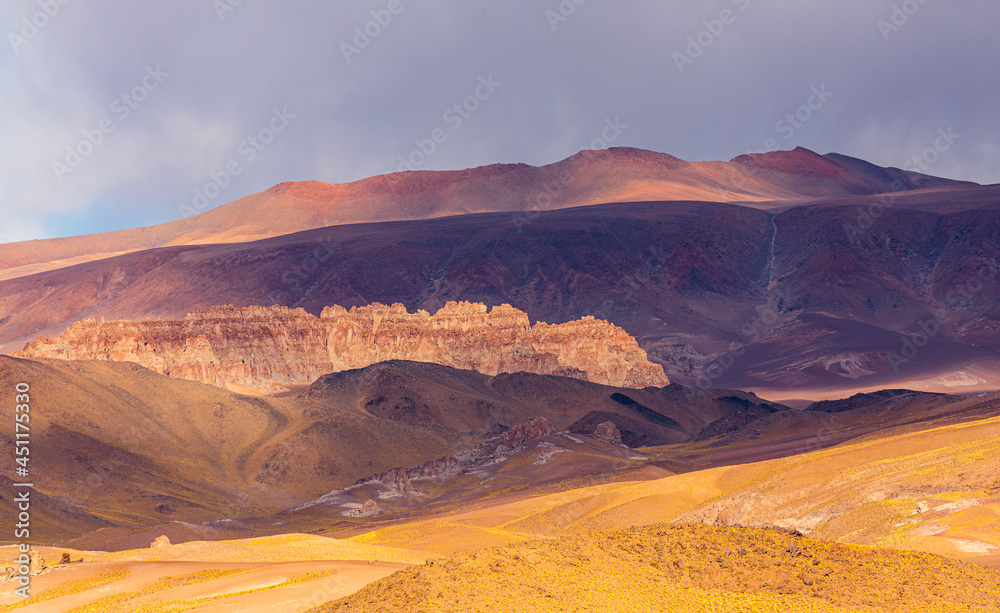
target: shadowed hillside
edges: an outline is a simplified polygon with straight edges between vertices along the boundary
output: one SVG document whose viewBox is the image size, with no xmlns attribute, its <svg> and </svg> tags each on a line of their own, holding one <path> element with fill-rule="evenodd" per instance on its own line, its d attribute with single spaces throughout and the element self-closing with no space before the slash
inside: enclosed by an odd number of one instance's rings
<svg viewBox="0 0 1000 613">
<path fill-rule="evenodd" d="M 867 227 L 856 226 L 859 214 L 854 206 L 802 206 L 777 214 L 721 203 L 662 202 L 601 205 L 541 213 L 525 225 L 515 225 L 506 214 L 467 215 L 435 220 L 333 227 L 251 243 L 163 248 L 0 282 L 0 340 L 9 352 L 41 334 L 52 336 L 80 318 L 95 316 L 117 319 L 178 318 L 189 312 L 222 304 L 300 307 L 315 315 L 334 303 L 348 308 L 378 302 L 434 312 L 451 300 L 467 300 L 493 306 L 509 304 L 526 312 L 531 320 L 557 324 L 591 316 L 611 322 L 635 337 L 652 361 L 661 363 L 671 381 L 708 387 L 802 391 L 801 397 L 837 397 L 845 391 L 900 387 L 936 391 L 991 389 L 1000 386 L 1000 301 L 1000 213 L 987 207 L 946 213 L 891 207 Z"/>
<path fill-rule="evenodd" d="M 517 373 L 494 377 L 425 363 L 391 362 L 325 376 L 301 392 L 266 398 L 244 396 L 204 384 L 168 378 L 130 363 L 32 361 L 0 357 L 0 383 L 10 389 L 18 382 L 30 380 L 35 410 L 32 414 L 33 466 L 44 466 L 46 479 L 38 482 L 39 513 L 34 517 L 37 537 L 45 543 L 70 538 L 98 528 L 134 528 L 172 521 L 171 536 L 185 540 L 223 537 L 209 528 L 190 528 L 196 523 L 256 515 L 269 515 L 394 468 L 411 467 L 470 448 L 535 416 L 547 417 L 557 429 L 593 433 L 592 415 L 620 423 L 626 442 L 636 445 L 682 442 L 694 438 L 706 425 L 744 410 L 746 403 L 775 411 L 788 409 L 743 393 L 691 390 L 674 386 L 642 390 L 608 387 L 573 379 Z M 90 548 L 100 548 L 117 537 L 113 531 L 91 543 Z M 611 397 L 625 394 L 644 407 L 622 405 Z M 2 448 L 13 455 L 13 436 L 2 438 Z M 5 405 L 2 413 L 12 420 L 13 405 Z M 1 504 L 13 513 L 13 502 L 6 498 Z"/>
</svg>

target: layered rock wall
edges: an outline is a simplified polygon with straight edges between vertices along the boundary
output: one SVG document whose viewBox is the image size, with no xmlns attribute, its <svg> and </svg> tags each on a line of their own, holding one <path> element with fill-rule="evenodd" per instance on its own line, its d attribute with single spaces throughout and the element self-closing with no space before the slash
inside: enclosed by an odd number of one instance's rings
<svg viewBox="0 0 1000 613">
<path fill-rule="evenodd" d="M 433 315 L 422 309 L 410 314 L 400 303 L 388 306 L 377 303 L 348 310 L 338 306 L 326 307 L 318 318 L 301 309 L 281 307 L 217 307 L 188 314 L 182 321 L 79 321 L 56 338 L 43 338 L 25 347 L 19 357 L 135 362 L 168 376 L 194 380 L 240 391 L 278 392 L 309 383 L 327 373 L 363 367 L 389 359 L 429 362 L 489 374 L 520 372 L 566 376 L 622 387 L 664 386 L 668 383 L 661 366 L 651 363 L 634 338 L 609 322 L 588 317 L 556 326 L 540 322 L 532 326 L 525 313 L 506 304 L 489 310 L 483 303 L 450 302 Z"/>
</svg>

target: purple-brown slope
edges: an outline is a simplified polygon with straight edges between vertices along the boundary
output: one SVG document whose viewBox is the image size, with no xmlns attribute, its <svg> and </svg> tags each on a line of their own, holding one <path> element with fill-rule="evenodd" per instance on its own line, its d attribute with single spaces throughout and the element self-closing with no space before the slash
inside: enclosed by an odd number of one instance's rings
<svg viewBox="0 0 1000 613">
<path fill-rule="evenodd" d="M 378 302 L 434 311 L 450 300 L 514 305 L 535 321 L 561 323 L 589 315 L 615 323 L 637 338 L 651 359 L 662 364 L 673 381 L 732 387 L 898 387 L 913 377 L 950 372 L 961 378 L 968 364 L 994 369 L 1000 348 L 1000 211 L 988 196 L 973 207 L 889 207 L 859 224 L 857 206 L 849 204 L 807 204 L 775 214 L 745 207 L 713 203 L 621 203 L 539 213 L 521 224 L 506 214 L 483 214 L 418 221 L 331 227 L 252 243 L 155 249 L 0 283 L 0 340 L 9 352 L 40 334 L 54 335 L 79 318 L 97 316 L 119 319 L 171 318 L 218 304 L 291 306 L 317 314 L 328 304 L 358 306 Z"/>
</svg>

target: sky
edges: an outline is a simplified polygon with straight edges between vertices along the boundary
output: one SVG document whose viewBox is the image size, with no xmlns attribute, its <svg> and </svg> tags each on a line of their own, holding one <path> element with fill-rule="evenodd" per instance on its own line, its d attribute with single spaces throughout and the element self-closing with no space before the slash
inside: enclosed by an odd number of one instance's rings
<svg viewBox="0 0 1000 613">
<path fill-rule="evenodd" d="M 288 180 L 347 182 L 401 169 L 446 170 L 500 163 L 549 164 L 591 147 L 632 146 L 668 153 L 687 160 L 727 160 L 748 152 L 804 146 L 820 153 L 839 152 L 886 166 L 913 167 L 916 155 L 930 175 L 1000 184 L 1000 4 L 994 0 L 500 0 L 368 0 L 329 2 L 314 0 L 2 0 L 0 18 L 0 242 L 83 234 L 166 222 L 203 211 Z"/>
</svg>

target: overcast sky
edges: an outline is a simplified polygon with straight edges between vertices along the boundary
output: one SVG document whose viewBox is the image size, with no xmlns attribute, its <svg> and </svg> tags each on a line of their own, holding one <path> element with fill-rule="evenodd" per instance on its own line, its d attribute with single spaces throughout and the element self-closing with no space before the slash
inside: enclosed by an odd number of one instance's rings
<svg viewBox="0 0 1000 613">
<path fill-rule="evenodd" d="M 290 180 L 350 181 L 399 169 L 401 155 L 420 169 L 458 169 L 500 162 L 550 163 L 596 145 L 632 146 L 667 152 L 688 160 L 726 160 L 752 150 L 804 146 L 822 153 L 841 152 L 887 166 L 904 166 L 929 147 L 940 146 L 929 174 L 989 183 L 1000 183 L 1000 4 L 994 0 L 442 0 L 273 1 L 255 0 L 4 0 L 0 5 L 0 166 L 0 241 L 72 235 L 169 221 Z"/>
</svg>

